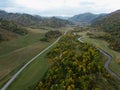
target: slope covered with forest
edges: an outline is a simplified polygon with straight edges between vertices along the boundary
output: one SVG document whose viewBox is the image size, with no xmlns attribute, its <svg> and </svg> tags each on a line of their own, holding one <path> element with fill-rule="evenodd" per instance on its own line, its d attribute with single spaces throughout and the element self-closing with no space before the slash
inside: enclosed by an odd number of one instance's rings
<svg viewBox="0 0 120 90">
<path fill-rule="evenodd" d="M 106 39 L 109 43 L 109 47 L 115 50 L 120 51 L 120 10 L 118 10 L 109 14 L 105 17 L 99 20 L 95 21 L 92 25 L 92 26 L 96 27 L 101 30 L 106 32 L 109 33 L 104 36 L 105 37 L 100 37 Z"/>
</svg>

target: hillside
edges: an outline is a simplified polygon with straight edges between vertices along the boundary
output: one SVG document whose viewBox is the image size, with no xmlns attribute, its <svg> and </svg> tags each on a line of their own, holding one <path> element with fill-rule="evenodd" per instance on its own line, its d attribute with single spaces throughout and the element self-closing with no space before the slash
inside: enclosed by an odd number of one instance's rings
<svg viewBox="0 0 120 90">
<path fill-rule="evenodd" d="M 76 22 L 78 22 L 84 24 L 89 24 L 90 23 L 95 19 L 101 16 L 102 14 L 99 15 L 90 13 L 86 13 L 82 14 L 76 15 L 68 19 L 71 21 Z"/>
<path fill-rule="evenodd" d="M 98 20 L 91 25 L 96 26 L 102 28 L 106 31 L 109 32 L 114 30 L 115 31 L 120 29 L 120 10 L 113 12 L 109 14 L 105 17 L 99 20 Z"/>
<path fill-rule="evenodd" d="M 99 20 L 100 20 L 106 16 L 108 14 L 101 14 L 95 18 L 90 22 L 93 23 Z"/>
<path fill-rule="evenodd" d="M 66 20 L 59 19 L 54 17 L 48 18 L 35 15 L 35 16 L 27 14 L 12 13 L 8 13 L 4 11 L 1 10 L 0 13 L 0 18 L 3 18 L 14 22 L 18 24 L 19 25 L 27 27 L 38 28 L 40 28 L 44 26 L 51 27 L 57 27 L 55 28 L 59 27 L 63 27 L 69 24 L 70 24 L 72 23 Z"/>
<path fill-rule="evenodd" d="M 2 18 L 13 21 L 18 24 L 20 25 L 27 26 L 35 24 L 41 20 L 41 18 L 39 17 L 33 17 L 32 15 L 26 14 L 12 13 L 8 13 L 4 11 L 0 11 L 0 18 Z"/>
<path fill-rule="evenodd" d="M 8 31 L 1 28 L 0 29 L 0 43 L 3 41 L 7 41 L 13 39 L 15 39 L 18 35 L 14 33 Z"/>
<path fill-rule="evenodd" d="M 72 23 L 66 20 L 61 19 L 54 17 L 52 17 L 48 19 L 44 19 L 40 24 L 42 26 L 46 26 L 55 28 L 59 27 L 63 27 L 67 25 L 71 25 Z"/>
<path fill-rule="evenodd" d="M 92 27 L 93 26 L 108 33 L 106 36 L 102 37 L 102 38 L 106 39 L 109 43 L 110 48 L 114 49 L 115 50 L 120 51 L 120 10 L 118 10 L 109 14 L 103 18 L 96 21 L 92 23 Z"/>
<path fill-rule="evenodd" d="M 16 37 L 16 34 L 23 35 L 27 34 L 27 30 L 23 29 L 24 28 L 19 27 L 14 23 L 10 21 L 2 19 L 0 19 L 0 41 L 7 40 L 8 40 L 13 37 Z"/>
</svg>

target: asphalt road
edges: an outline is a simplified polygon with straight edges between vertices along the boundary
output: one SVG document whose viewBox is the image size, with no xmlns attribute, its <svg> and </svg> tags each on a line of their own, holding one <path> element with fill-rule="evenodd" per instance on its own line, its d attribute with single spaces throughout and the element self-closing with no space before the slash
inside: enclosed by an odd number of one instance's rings
<svg viewBox="0 0 120 90">
<path fill-rule="evenodd" d="M 78 39 L 82 44 L 83 42 L 83 40 L 82 42 L 81 37 L 79 37 Z"/>
<path fill-rule="evenodd" d="M 98 49 L 101 53 L 107 57 L 107 60 L 104 66 L 107 71 L 113 76 L 117 78 L 119 80 L 120 80 L 120 76 L 119 76 L 115 73 L 109 68 L 109 64 L 112 59 L 112 57 L 108 54 L 103 51 L 104 50 Z"/>
</svg>

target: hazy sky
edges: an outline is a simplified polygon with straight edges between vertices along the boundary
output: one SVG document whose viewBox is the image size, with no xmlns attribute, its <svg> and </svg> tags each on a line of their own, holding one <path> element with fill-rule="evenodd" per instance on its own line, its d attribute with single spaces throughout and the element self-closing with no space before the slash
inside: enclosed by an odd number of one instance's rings
<svg viewBox="0 0 120 90">
<path fill-rule="evenodd" d="M 86 12 L 99 13 L 108 13 L 118 9 L 120 9 L 120 0 L 0 0 L 0 9 L 5 10 L 9 12 L 13 12 L 26 13 L 37 15 L 46 16 L 70 16 Z"/>
</svg>

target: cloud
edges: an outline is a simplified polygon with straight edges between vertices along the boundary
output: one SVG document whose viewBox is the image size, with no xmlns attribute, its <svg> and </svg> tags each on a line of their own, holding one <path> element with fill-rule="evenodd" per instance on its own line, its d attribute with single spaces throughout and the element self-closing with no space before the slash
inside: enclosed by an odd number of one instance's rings
<svg viewBox="0 0 120 90">
<path fill-rule="evenodd" d="M 79 2 L 79 0 L 73 1 L 75 0 L 68 0 L 70 1 L 66 0 L 43 0 L 45 1 L 41 0 L 33 0 L 35 1 L 31 0 L 16 0 L 14 3 L 19 6 L 32 9 L 37 10 L 45 11 L 52 10 L 60 9 L 63 8 L 61 9 L 68 8 L 72 8 L 70 7 L 74 8 L 79 7 L 80 0 Z"/>
<path fill-rule="evenodd" d="M 68 15 L 68 16 L 77 14 L 87 12 L 97 13 L 101 13 L 110 12 L 115 10 L 120 9 L 120 0 L 1 0 L 0 3 L 0 9 L 2 9 L 6 10 L 10 12 L 20 12 L 25 13 L 36 14 L 48 16 L 51 15 L 49 16 L 58 15 L 56 16 L 64 15 L 64 16 Z"/>
</svg>

